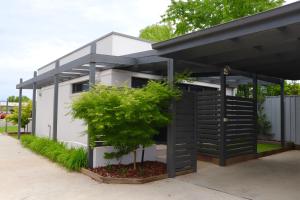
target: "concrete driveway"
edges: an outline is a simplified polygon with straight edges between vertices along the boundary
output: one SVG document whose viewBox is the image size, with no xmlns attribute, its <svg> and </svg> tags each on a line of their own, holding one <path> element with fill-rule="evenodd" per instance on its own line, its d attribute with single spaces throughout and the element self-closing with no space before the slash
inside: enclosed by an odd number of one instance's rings
<svg viewBox="0 0 300 200">
<path fill-rule="evenodd" d="M 77 173 L 71 173 L 44 158 L 34 154 L 28 150 L 21 147 L 18 141 L 8 136 L 0 135 L 0 199 L 3 200 L 89 200 L 99 199 L 108 200 L 112 199 L 121 200 L 150 200 L 180 199 L 184 200 L 191 199 L 197 200 L 201 199 L 206 200 L 236 200 L 243 199 L 229 194 L 204 187 L 176 179 L 168 179 L 141 185 L 117 185 L 99 184 L 83 174 Z"/>
<path fill-rule="evenodd" d="M 198 162 L 198 173 L 181 176 L 174 179 L 168 179 L 154 182 L 142 185 L 119 185 L 99 184 L 83 174 L 68 172 L 64 169 L 42 157 L 37 155 L 26 149 L 22 148 L 18 141 L 8 136 L 0 134 L 0 200 L 58 200 L 62 199 L 71 200 L 88 200 L 101 199 L 108 200 L 112 199 L 133 200 L 145 200 L 186 199 L 221 200 L 260 199 L 267 200 L 296 200 L 300 199 L 300 151 L 292 151 L 234 165 L 225 167 L 221 167 L 211 164 L 203 162 Z"/>
<path fill-rule="evenodd" d="M 175 179 L 179 180 L 202 187 L 210 188 L 227 193 L 232 195 L 249 199 L 264 200 L 300 200 L 300 151 L 290 151 L 287 152 L 263 158 L 225 167 L 221 167 L 208 163 L 202 162 L 198 162 L 198 173 L 178 177 Z"/>
</svg>

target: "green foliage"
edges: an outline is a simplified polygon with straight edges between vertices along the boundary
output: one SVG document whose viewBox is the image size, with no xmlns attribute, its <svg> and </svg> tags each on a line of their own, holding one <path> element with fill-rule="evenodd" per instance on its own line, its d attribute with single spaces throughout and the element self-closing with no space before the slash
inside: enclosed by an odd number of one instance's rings
<svg viewBox="0 0 300 200">
<path fill-rule="evenodd" d="M 300 84 L 295 81 L 285 81 L 284 90 L 285 95 L 300 95 Z M 266 88 L 266 96 L 276 96 L 280 95 L 280 85 L 276 84 L 277 85 L 268 85 Z"/>
<path fill-rule="evenodd" d="M 257 114 L 257 123 L 258 133 L 262 135 L 266 135 L 270 133 L 269 132 L 271 128 L 271 124 L 268 120 L 266 114 L 264 112 L 264 108 L 262 104 L 263 103 L 259 103 L 258 105 Z"/>
<path fill-rule="evenodd" d="M 140 146 L 148 147 L 154 143 L 153 136 L 158 133 L 159 128 L 167 125 L 170 121 L 170 117 L 167 111 L 171 100 L 175 97 L 179 96 L 179 92 L 175 89 L 170 88 L 166 83 L 165 83 L 151 81 L 143 88 L 134 89 L 125 87 L 119 88 L 114 86 L 110 87 L 102 85 L 96 85 L 89 91 L 83 94 L 72 103 L 72 113 L 74 118 L 83 119 L 88 126 L 88 131 L 90 138 L 90 144 L 94 145 L 95 140 L 104 141 L 104 145 L 113 146 L 117 151 L 113 153 L 107 153 L 105 156 L 106 159 L 115 158 L 119 158 L 123 155 L 133 152 Z"/>
<path fill-rule="evenodd" d="M 31 118 L 32 110 L 32 103 L 33 102 L 29 101 L 25 103 L 27 104 L 23 104 L 22 108 L 21 127 L 24 128 L 25 128 L 28 123 L 30 122 L 29 118 Z M 18 124 L 18 116 L 19 110 L 18 112 L 18 107 L 17 107 L 13 110 L 12 114 L 8 115 L 7 120 L 13 123 L 14 124 Z"/>
<path fill-rule="evenodd" d="M 7 101 L 12 102 L 18 102 L 19 101 L 19 97 L 17 96 L 9 96 L 7 99 Z M 26 96 L 22 96 L 22 102 L 29 102 L 30 100 L 31 99 Z"/>
<path fill-rule="evenodd" d="M 17 132 L 18 128 L 17 126 L 8 126 L 7 129 L 8 133 L 13 132 Z M 4 133 L 5 131 L 5 127 L 0 127 L 0 133 Z"/>
<path fill-rule="evenodd" d="M 272 144 L 260 143 L 258 144 L 257 145 L 257 152 L 260 153 L 274 150 L 281 149 L 281 145 L 279 144 Z"/>
<path fill-rule="evenodd" d="M 170 39 L 176 36 L 173 32 L 172 27 L 169 25 L 164 25 L 155 24 L 148 26 L 140 31 L 140 33 L 139 37 L 143 39 L 155 42 L 158 42 Z"/>
<path fill-rule="evenodd" d="M 230 21 L 239 18 L 251 15 L 274 8 L 279 6 L 283 4 L 285 0 L 172 0 L 166 12 L 162 17 L 162 22 L 170 24 L 175 27 L 175 33 L 179 35 L 206 28 Z"/>
<path fill-rule="evenodd" d="M 280 89 L 280 85 L 278 84 L 269 84 L 271 85 L 263 86 L 258 86 L 258 98 L 263 98 L 266 96 L 279 96 L 281 92 Z M 295 81 L 285 81 L 284 87 L 284 91 L 285 95 L 300 95 L 300 84 Z M 252 93 L 252 84 L 244 84 L 238 86 L 237 95 L 237 96 L 246 97 L 251 97 Z"/>
<path fill-rule="evenodd" d="M 62 166 L 66 167 L 69 170 L 75 171 L 79 171 L 82 167 L 86 167 L 87 165 L 87 156 L 86 151 L 82 148 L 76 148 L 78 149 L 72 148 L 70 149 L 65 146 L 65 144 L 58 142 L 56 142 L 46 138 L 41 138 L 30 135 L 23 135 L 21 138 L 21 143 L 23 146 L 28 148 L 40 155 L 44 156 L 53 161 L 56 162 Z"/>
</svg>

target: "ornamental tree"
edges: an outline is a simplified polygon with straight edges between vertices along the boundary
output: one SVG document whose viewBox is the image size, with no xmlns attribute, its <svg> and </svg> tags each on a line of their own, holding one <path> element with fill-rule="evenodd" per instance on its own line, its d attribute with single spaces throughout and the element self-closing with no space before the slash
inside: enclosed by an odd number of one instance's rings
<svg viewBox="0 0 300 200">
<path fill-rule="evenodd" d="M 30 121 L 30 120 L 32 113 L 32 103 L 33 102 L 29 101 L 25 103 L 24 103 L 22 107 L 21 114 L 21 128 L 23 128 L 25 133 L 25 131 L 26 126 Z M 9 114 L 6 119 L 14 124 L 18 124 L 18 115 L 19 111 L 17 106 L 15 109 L 14 107 L 12 114 Z"/>
<path fill-rule="evenodd" d="M 88 126 L 88 133 L 90 137 L 90 143 L 92 147 L 96 140 L 104 141 L 104 145 L 115 147 L 115 152 L 105 154 L 106 159 L 119 158 L 124 155 L 133 152 L 134 159 L 134 169 L 136 169 L 136 150 L 141 146 L 147 147 L 154 144 L 153 136 L 159 133 L 159 128 L 167 125 L 170 121 L 170 117 L 167 111 L 171 100 L 179 96 L 179 92 L 175 89 L 171 88 L 165 83 L 150 81 L 144 88 L 132 89 L 134 88 L 96 85 L 89 91 L 83 94 L 72 103 L 72 114 L 74 118 L 78 118 L 84 120 Z"/>
</svg>

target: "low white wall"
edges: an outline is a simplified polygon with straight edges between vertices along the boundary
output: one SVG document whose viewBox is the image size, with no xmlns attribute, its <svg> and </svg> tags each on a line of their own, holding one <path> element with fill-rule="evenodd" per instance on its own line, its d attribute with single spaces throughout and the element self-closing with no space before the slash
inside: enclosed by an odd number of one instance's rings
<svg viewBox="0 0 300 200">
<path fill-rule="evenodd" d="M 107 160 L 107 159 L 104 158 L 104 154 L 107 152 L 113 152 L 114 150 L 112 146 L 101 146 L 103 147 L 98 147 L 94 148 L 93 159 L 93 165 L 94 169 L 96 167 L 106 166 L 110 164 L 128 164 L 133 163 L 133 153 L 128 154 L 120 158 L 120 160 L 112 159 Z M 156 145 L 152 145 L 152 146 L 145 148 L 144 159 L 144 161 L 156 161 Z M 142 148 L 138 148 L 140 149 L 137 149 L 137 162 L 141 162 Z"/>
</svg>

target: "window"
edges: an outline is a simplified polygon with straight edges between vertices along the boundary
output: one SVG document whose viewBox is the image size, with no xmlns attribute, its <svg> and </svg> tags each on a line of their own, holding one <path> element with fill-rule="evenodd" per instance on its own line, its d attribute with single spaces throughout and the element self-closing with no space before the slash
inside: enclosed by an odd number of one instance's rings
<svg viewBox="0 0 300 200">
<path fill-rule="evenodd" d="M 148 84 L 149 79 L 144 78 L 132 77 L 131 83 L 131 87 L 134 88 L 141 88 Z"/>
<path fill-rule="evenodd" d="M 89 88 L 89 81 L 83 81 L 85 82 L 81 82 L 72 84 L 72 93 L 77 93 L 87 91 Z"/>
</svg>

